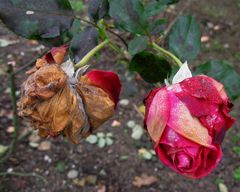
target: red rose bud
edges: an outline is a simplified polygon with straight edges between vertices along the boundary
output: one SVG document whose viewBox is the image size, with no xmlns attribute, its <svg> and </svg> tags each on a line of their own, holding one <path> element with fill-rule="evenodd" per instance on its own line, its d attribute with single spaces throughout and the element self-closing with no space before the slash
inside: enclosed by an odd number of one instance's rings
<svg viewBox="0 0 240 192">
<path fill-rule="evenodd" d="M 151 92 L 145 100 L 146 109 L 145 124 L 148 132 L 155 144 L 155 150 L 160 160 L 167 166 L 181 174 L 193 178 L 201 178 L 209 174 L 217 165 L 220 161 L 222 156 L 221 144 L 226 131 L 231 127 L 235 120 L 229 116 L 230 110 L 233 106 L 229 100 L 222 84 L 207 76 L 201 75 L 186 79 L 176 84 L 161 88 L 156 89 Z"/>
<path fill-rule="evenodd" d="M 100 88 L 107 92 L 110 98 L 114 101 L 115 105 L 116 106 L 118 102 L 121 89 L 121 85 L 119 77 L 115 73 L 111 71 L 93 70 L 81 77 L 81 81 L 83 82 L 83 81 L 90 85 L 92 85 Z"/>
</svg>

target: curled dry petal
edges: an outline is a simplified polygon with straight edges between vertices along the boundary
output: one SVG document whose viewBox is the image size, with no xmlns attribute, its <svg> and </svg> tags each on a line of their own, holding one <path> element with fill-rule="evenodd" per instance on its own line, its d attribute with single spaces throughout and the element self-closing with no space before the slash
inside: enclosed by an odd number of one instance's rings
<svg viewBox="0 0 240 192">
<path fill-rule="evenodd" d="M 85 82 L 87 84 L 95 86 L 100 88 L 105 91 L 114 102 L 115 104 L 115 106 L 118 102 L 121 88 L 121 84 L 119 78 L 115 73 L 111 71 L 93 70 L 81 77 L 81 82 Z"/>
<path fill-rule="evenodd" d="M 93 130 L 97 128 L 107 120 L 113 116 L 114 112 L 114 108 L 115 104 L 106 92 L 105 92 L 100 88 L 90 85 L 83 83 L 80 81 L 77 85 L 77 91 L 81 97 L 82 97 L 86 112 L 88 116 L 90 125 L 92 129 Z"/>
<path fill-rule="evenodd" d="M 57 65 L 52 64 L 54 65 L 48 65 L 42 68 L 41 68 L 34 73 L 29 76 L 27 80 L 23 83 L 21 91 L 22 95 L 20 103 L 21 103 L 23 109 L 25 105 L 32 105 L 39 101 L 40 100 L 45 100 L 50 98 L 54 95 L 62 88 L 65 86 L 67 81 L 67 77 L 63 70 Z"/>
</svg>

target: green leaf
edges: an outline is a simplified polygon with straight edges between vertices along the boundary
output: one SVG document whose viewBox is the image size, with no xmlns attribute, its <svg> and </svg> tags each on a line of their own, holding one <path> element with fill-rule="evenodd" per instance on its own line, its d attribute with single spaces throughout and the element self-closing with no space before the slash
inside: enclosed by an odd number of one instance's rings
<svg viewBox="0 0 240 192">
<path fill-rule="evenodd" d="M 147 18 L 144 13 L 144 7 L 140 0 L 130 0 L 132 1 L 126 0 L 111 0 L 110 3 L 110 9 L 109 13 L 115 22 L 116 26 L 120 28 L 136 34 L 145 34 L 147 30 L 148 26 L 148 23 Z"/>
<path fill-rule="evenodd" d="M 147 16 L 145 17 L 150 17 L 158 14 L 162 11 L 163 11 L 166 5 L 167 4 L 161 1 L 159 2 L 154 2 L 148 3 L 145 7 L 145 9 L 144 14 Z"/>
<path fill-rule="evenodd" d="M 232 148 L 234 149 L 233 150 L 236 154 L 240 155 L 240 146 L 236 146 Z"/>
<path fill-rule="evenodd" d="M 165 59 L 161 57 L 148 52 L 142 52 L 140 53 L 135 55 L 130 63 L 129 68 L 131 71 L 135 71 L 139 73 L 144 80 L 150 83 L 162 82 L 163 83 L 165 78 L 167 78 L 167 76 L 171 74 L 171 67 L 168 61 Z"/>
<path fill-rule="evenodd" d="M 160 1 L 168 5 L 175 4 L 179 2 L 181 0 L 157 0 Z"/>
<path fill-rule="evenodd" d="M 135 37 L 132 41 L 130 41 L 128 46 L 128 50 L 131 55 L 134 55 L 145 50 L 147 47 L 148 42 L 148 38 L 145 36 L 137 36 L 139 37 Z"/>
<path fill-rule="evenodd" d="M 85 7 L 84 2 L 81 0 L 69 0 L 70 3 L 74 11 L 82 11 Z"/>
<path fill-rule="evenodd" d="M 108 0 L 91 0 L 89 4 L 88 12 L 89 16 L 89 17 L 92 21 L 96 22 L 103 18 L 108 14 L 109 8 L 109 4 Z"/>
<path fill-rule="evenodd" d="M 81 32 L 77 34 L 75 34 L 71 42 L 69 50 L 70 50 L 70 54 L 72 59 L 75 64 L 79 62 L 82 58 L 98 44 L 98 32 L 96 29 L 96 28 L 91 27 L 87 27 Z"/>
<path fill-rule="evenodd" d="M 0 157 L 4 155 L 7 151 L 9 148 L 8 146 L 0 145 Z"/>
<path fill-rule="evenodd" d="M 234 170 L 234 178 L 239 181 L 240 181 L 240 167 L 238 167 L 238 168 Z"/>
<path fill-rule="evenodd" d="M 196 69 L 195 73 L 198 74 L 204 74 L 214 78 L 215 79 L 224 84 L 226 90 L 230 98 L 233 100 L 237 99 L 240 95 L 240 76 L 231 66 L 228 62 L 223 61 L 219 61 L 215 60 L 216 61 L 210 61 L 206 63 L 201 65 Z"/>
<path fill-rule="evenodd" d="M 7 27 L 15 33 L 28 39 L 32 39 L 47 42 L 54 45 L 58 45 L 64 43 L 64 35 L 71 27 L 73 20 L 71 17 L 64 15 L 72 15 L 72 9 L 70 3 L 66 0 L 47 0 L 43 1 L 21 0 L 0 0 L 0 18 Z"/>
<path fill-rule="evenodd" d="M 56 165 L 55 166 L 56 171 L 61 173 L 65 171 L 66 167 L 66 165 L 64 161 L 57 161 Z"/>
<path fill-rule="evenodd" d="M 162 33 L 163 33 L 166 28 L 166 23 L 167 23 L 165 19 L 161 19 L 153 21 L 150 25 L 150 31 L 152 35 L 158 35 Z"/>
<path fill-rule="evenodd" d="M 77 19 L 76 18 L 73 22 L 73 23 L 68 33 L 69 33 L 70 38 L 72 39 L 74 35 L 82 31 L 81 25 L 81 21 Z"/>
<path fill-rule="evenodd" d="M 174 25 L 169 35 L 169 45 L 170 51 L 174 53 L 177 56 L 184 62 L 184 61 L 188 61 L 192 59 L 195 59 L 199 52 L 200 52 L 201 46 L 201 37 L 200 28 L 197 22 L 194 17 L 190 16 L 181 16 Z"/>
</svg>

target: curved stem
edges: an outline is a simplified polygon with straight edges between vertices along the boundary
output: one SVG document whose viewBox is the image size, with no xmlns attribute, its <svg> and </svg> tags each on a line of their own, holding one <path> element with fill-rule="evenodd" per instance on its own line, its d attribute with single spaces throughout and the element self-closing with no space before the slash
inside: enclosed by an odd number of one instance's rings
<svg viewBox="0 0 240 192">
<path fill-rule="evenodd" d="M 174 55 L 170 52 L 157 45 L 156 43 L 152 43 L 151 45 L 153 48 L 154 49 L 159 52 L 163 54 L 164 55 L 168 56 L 170 58 L 180 67 L 181 67 L 183 63 Z"/>
<path fill-rule="evenodd" d="M 0 172 L 0 176 L 6 176 L 10 175 L 24 177 L 36 177 L 40 179 L 45 183 L 47 183 L 47 180 L 42 176 L 35 173 L 28 173 L 14 172 Z"/>
<path fill-rule="evenodd" d="M 108 44 L 110 43 L 109 39 L 106 39 L 106 40 L 102 42 L 98 45 L 85 55 L 81 61 L 75 65 L 75 69 L 77 69 L 86 65 L 93 56 Z"/>
</svg>

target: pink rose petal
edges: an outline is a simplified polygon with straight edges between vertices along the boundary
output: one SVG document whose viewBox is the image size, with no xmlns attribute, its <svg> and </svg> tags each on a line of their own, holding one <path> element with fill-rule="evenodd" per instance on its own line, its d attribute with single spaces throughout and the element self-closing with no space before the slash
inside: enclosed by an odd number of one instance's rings
<svg viewBox="0 0 240 192">
<path fill-rule="evenodd" d="M 170 107 L 168 99 L 168 94 L 166 90 L 167 89 L 162 88 L 164 89 L 160 89 L 155 95 L 151 103 L 151 105 L 147 113 L 148 113 L 146 121 L 146 124 L 149 134 L 153 141 L 158 142 L 160 139 L 168 120 L 169 116 Z"/>
<path fill-rule="evenodd" d="M 214 148 L 211 144 L 212 143 L 212 139 L 210 135 L 208 134 L 208 130 L 201 124 L 197 118 L 192 117 L 189 111 L 185 105 L 174 95 L 174 93 L 169 92 L 169 99 L 171 102 L 171 107 L 170 116 L 167 125 L 173 129 L 178 133 L 188 139 L 199 144 L 207 147 Z"/>
</svg>

